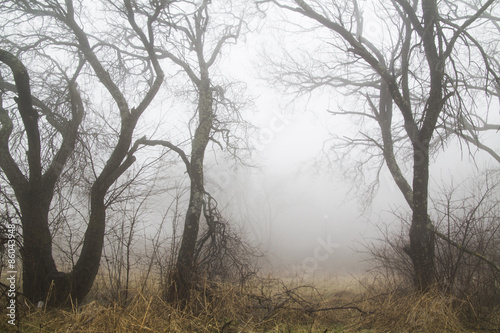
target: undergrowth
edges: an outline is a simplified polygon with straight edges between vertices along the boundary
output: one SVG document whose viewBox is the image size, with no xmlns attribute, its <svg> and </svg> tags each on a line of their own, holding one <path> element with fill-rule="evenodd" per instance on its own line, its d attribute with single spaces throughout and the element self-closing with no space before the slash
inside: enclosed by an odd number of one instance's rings
<svg viewBox="0 0 500 333">
<path fill-rule="evenodd" d="M 165 302 L 160 296 L 161 292 L 152 288 L 141 294 L 140 289 L 130 290 L 128 301 L 119 304 L 96 298 L 80 306 L 74 306 L 64 309 L 38 308 L 19 303 L 20 332 L 477 332 L 481 331 L 500 332 L 500 309 L 491 312 L 491 316 L 480 321 L 470 317 L 470 304 L 457 300 L 438 291 L 433 291 L 423 294 L 411 292 L 401 286 L 377 284 L 375 280 L 333 279 L 313 284 L 298 280 L 286 280 L 274 278 L 256 278 L 243 287 L 226 284 L 205 283 L 192 293 L 188 304 L 180 308 Z M 7 319 L 0 322 L 0 332 L 17 330 L 7 324 Z M 5 318 L 5 307 L 3 303 L 1 317 Z"/>
</svg>

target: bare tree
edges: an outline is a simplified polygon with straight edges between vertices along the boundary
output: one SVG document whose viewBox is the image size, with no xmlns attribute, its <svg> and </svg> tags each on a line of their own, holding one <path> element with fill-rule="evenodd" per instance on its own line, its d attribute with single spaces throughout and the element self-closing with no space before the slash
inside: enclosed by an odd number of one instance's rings
<svg viewBox="0 0 500 333">
<path fill-rule="evenodd" d="M 237 152 L 245 147 L 238 143 L 238 132 L 244 131 L 247 125 L 240 115 L 241 104 L 229 98 L 231 86 L 223 83 L 217 83 L 219 75 L 216 70 L 216 65 L 228 44 L 235 43 L 246 23 L 243 19 L 245 4 L 226 1 L 216 4 L 206 0 L 199 3 L 185 2 L 171 21 L 163 21 L 163 29 L 170 34 L 171 40 L 158 51 L 160 57 L 172 61 L 189 80 L 195 92 L 194 112 L 189 125 L 194 124 L 194 131 L 190 130 L 190 152 L 186 153 L 186 148 L 167 140 L 140 140 L 141 145 L 161 145 L 176 152 L 184 163 L 190 183 L 189 203 L 186 212 L 184 226 L 175 269 L 172 273 L 172 283 L 167 296 L 171 300 L 185 300 L 196 278 L 195 263 L 197 256 L 201 249 L 220 227 L 221 222 L 215 199 L 205 189 L 204 171 L 205 155 L 211 142 L 217 147 L 226 149 L 234 157 L 239 158 Z M 200 220 L 202 216 L 206 219 L 209 234 L 199 240 Z M 242 10 L 237 6 L 243 6 Z"/>
<path fill-rule="evenodd" d="M 10 75 L 2 75 L 1 84 L 3 106 L 0 110 L 0 166 L 14 192 L 20 210 L 23 233 L 23 292 L 31 302 L 50 300 L 54 304 L 65 303 L 70 296 L 73 301 L 81 301 L 89 291 L 99 268 L 104 240 L 108 191 L 135 160 L 134 153 L 139 146 L 132 144 L 136 124 L 159 90 L 164 78 L 155 49 L 154 31 L 158 16 L 169 7 L 170 1 L 155 2 L 155 11 L 145 19 L 138 22 L 131 1 L 126 0 L 118 5 L 102 4 L 115 9 L 115 22 L 103 20 L 98 24 L 90 19 L 98 12 L 91 13 L 83 4 L 67 0 L 63 2 L 21 1 L 4 1 L 0 3 L 4 26 L 2 30 L 0 61 L 10 68 Z M 79 257 L 70 273 L 63 273 L 58 270 L 52 254 L 52 239 L 49 224 L 49 213 L 56 186 L 81 134 L 79 129 L 83 119 L 92 121 L 91 109 L 100 105 L 82 97 L 82 89 L 96 89 L 99 84 L 114 103 L 109 105 L 109 115 L 118 115 L 112 141 L 106 143 L 110 145 L 109 155 L 90 167 L 94 176 L 88 189 L 90 214 Z M 129 45 L 104 38 L 108 36 L 119 38 L 120 32 Z M 125 77 L 135 80 L 136 91 L 129 89 Z M 36 81 L 30 80 L 29 72 L 35 73 Z M 13 135 L 25 132 L 16 141 Z M 130 106 L 130 102 L 137 103 L 135 107 Z M 92 90 L 87 90 L 86 94 L 93 94 Z"/>
<path fill-rule="evenodd" d="M 492 29 L 490 18 L 496 7 L 495 1 L 477 2 L 476 8 L 469 6 L 464 2 L 410 1 L 404 0 L 380 1 L 361 8 L 357 0 L 346 2 L 306 1 L 301 0 L 287 1 L 273 0 L 255 2 L 260 5 L 272 3 L 287 11 L 308 19 L 314 26 L 314 31 L 323 29 L 336 37 L 321 35 L 326 41 L 318 55 L 329 54 L 329 59 L 311 54 L 312 60 L 302 65 L 296 60 L 286 65 L 280 64 L 275 80 L 297 88 L 302 92 L 330 86 L 346 93 L 364 96 L 367 105 L 361 110 L 342 112 L 377 123 L 378 134 L 360 132 L 360 138 L 349 140 L 349 144 L 369 146 L 378 148 L 393 178 L 412 210 L 412 217 L 409 233 L 410 245 L 406 248 L 414 269 L 414 284 L 417 289 L 426 290 L 435 282 L 435 230 L 428 216 L 429 181 L 429 166 L 433 145 L 442 133 L 438 128 L 444 128 L 448 117 L 469 119 L 476 109 L 474 104 L 465 102 L 470 95 L 466 82 L 494 90 L 499 81 L 489 56 L 495 54 L 495 49 L 482 47 L 481 29 Z M 396 154 L 397 150 L 408 151 L 412 161 L 412 182 L 407 182 Z M 378 20 L 383 36 L 368 38 L 364 20 Z M 324 52 L 324 48 L 329 48 L 331 53 Z M 369 18 L 363 10 L 370 11 Z M 475 66 L 468 66 L 469 62 L 474 62 Z"/>
</svg>

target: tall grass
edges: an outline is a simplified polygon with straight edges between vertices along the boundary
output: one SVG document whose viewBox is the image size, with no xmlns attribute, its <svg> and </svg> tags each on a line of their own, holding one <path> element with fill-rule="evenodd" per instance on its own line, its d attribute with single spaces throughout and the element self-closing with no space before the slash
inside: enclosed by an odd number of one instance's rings
<svg viewBox="0 0 500 333">
<path fill-rule="evenodd" d="M 403 288 L 374 279 L 330 279 L 313 285 L 298 279 L 286 281 L 278 278 L 254 278 L 246 286 L 205 282 L 192 292 L 189 303 L 181 308 L 167 303 L 160 297 L 162 291 L 152 286 L 148 288 L 139 285 L 129 292 L 128 302 L 112 302 L 102 298 L 91 299 L 86 304 L 65 309 L 34 308 L 23 305 L 20 314 L 22 332 L 458 332 L 499 331 L 500 311 L 477 327 L 463 315 L 471 305 L 438 291 L 423 294 L 413 293 Z M 0 323 L 0 332 L 13 330 L 3 319 Z M 2 318 L 5 318 L 5 308 L 2 303 Z M 96 290 L 93 295 L 100 295 Z"/>
</svg>

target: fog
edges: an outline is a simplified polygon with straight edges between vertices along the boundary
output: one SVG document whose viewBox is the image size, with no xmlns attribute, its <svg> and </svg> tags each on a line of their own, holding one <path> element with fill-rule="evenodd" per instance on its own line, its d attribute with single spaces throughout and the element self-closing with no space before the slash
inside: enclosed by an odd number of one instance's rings
<svg viewBox="0 0 500 333">
<path fill-rule="evenodd" d="M 68 320 L 67 330 L 129 331 L 147 329 L 151 331 L 364 331 L 434 331 L 496 328 L 499 307 L 500 217 L 500 127 L 499 26 L 498 2 L 437 1 L 405 2 L 264 0 L 260 1 L 96 1 L 0 2 L 0 15 L 5 21 L 0 42 L 0 273 L 4 273 L 3 297 L 11 326 L 53 328 Z M 70 317 L 58 310 L 73 309 Z"/>
<path fill-rule="evenodd" d="M 352 179 L 347 171 L 330 159 L 333 136 L 353 136 L 357 130 L 351 119 L 334 117 L 326 111 L 336 109 L 343 97 L 335 94 L 332 90 L 308 94 L 304 96 L 287 95 L 271 86 L 262 76 L 263 53 L 280 52 L 277 40 L 290 39 L 289 34 L 271 26 L 264 26 L 245 36 L 232 50 L 221 66 L 230 77 L 247 83 L 246 93 L 254 99 L 255 104 L 248 117 L 259 130 L 249 138 L 254 149 L 248 162 L 254 167 L 238 166 L 231 171 L 214 161 L 208 163 L 206 179 L 209 191 L 215 195 L 230 220 L 240 227 L 247 240 L 261 249 L 265 256 L 262 262 L 274 272 L 289 274 L 299 273 L 318 274 L 324 273 L 345 274 L 359 273 L 371 267 L 366 255 L 366 245 L 377 241 L 381 237 L 380 230 L 401 228 L 401 222 L 394 212 L 409 212 L 409 208 L 386 167 L 382 167 L 373 197 L 363 196 L 367 184 Z M 459 184 L 480 171 L 495 167 L 495 162 L 484 156 L 475 148 L 467 146 L 454 138 L 437 150 L 431 163 L 430 188 L 437 193 L 445 186 Z M 487 142 L 493 147 L 498 147 L 495 138 L 488 138 Z M 369 20 L 371 37 L 378 31 Z M 356 159 L 358 151 L 354 150 L 345 156 Z M 412 171 L 406 170 L 406 175 L 409 180 Z M 365 178 L 370 179 L 375 175 L 366 174 Z"/>
<path fill-rule="evenodd" d="M 265 76 L 274 69 L 269 67 L 269 59 L 284 59 L 298 46 L 314 50 L 332 35 L 311 30 L 312 35 L 293 33 L 310 25 L 310 20 L 303 18 L 292 27 L 288 19 L 269 10 L 266 20 L 249 21 L 251 30 L 223 52 L 223 60 L 217 64 L 217 80 L 222 76 L 230 82 L 240 82 L 240 97 L 249 100 L 241 110 L 243 116 L 255 129 L 241 135 L 252 149 L 241 153 L 241 162 L 223 155 L 228 153 L 214 144 L 206 154 L 205 182 L 207 191 L 216 199 L 225 217 L 234 228 L 240 230 L 244 239 L 262 252 L 261 263 L 265 269 L 282 274 L 306 273 L 310 274 L 333 273 L 337 274 L 358 273 L 370 267 L 364 253 L 366 245 L 378 241 L 381 229 L 397 230 L 403 222 L 393 213 L 403 214 L 409 212 L 409 208 L 386 167 L 368 166 L 358 169 L 354 162 L 362 156 L 359 149 L 345 150 L 339 156 L 333 148 L 335 138 L 354 137 L 359 133 L 361 124 L 348 117 L 333 116 L 329 111 L 337 111 L 341 107 L 349 107 L 355 110 L 366 106 L 351 96 L 344 96 L 332 89 L 320 89 L 304 94 L 291 93 L 273 85 Z M 188 96 L 192 85 L 175 69 L 167 77 L 166 92 L 157 98 L 140 123 L 136 136 L 157 140 L 166 139 L 185 149 L 189 146 L 190 134 L 187 130 L 191 121 L 193 105 Z M 181 191 L 189 186 L 185 168 L 174 153 L 170 152 L 159 158 L 157 148 L 142 147 L 138 154 L 138 163 L 144 165 L 160 158 L 156 170 L 160 170 L 154 186 L 158 191 L 169 190 L 148 199 L 147 226 L 143 231 L 150 239 L 160 227 L 171 237 L 174 223 L 161 224 L 177 194 L 182 198 L 181 206 L 186 204 L 187 193 Z M 471 176 L 489 168 L 496 167 L 495 162 L 476 149 L 454 139 L 450 139 L 438 147 L 431 162 L 431 193 L 438 193 L 442 187 L 461 183 Z M 366 11 L 364 25 L 367 37 L 376 43 L 383 35 L 383 31 Z M 484 138 L 486 144 L 496 149 L 500 146 L 496 137 Z M 411 164 L 407 163 L 403 174 L 411 180 Z M 182 227 L 182 216 L 177 222 L 176 237 L 180 235 Z M 183 208 L 174 213 L 182 215 Z M 373 192 L 367 191 L 374 183 Z"/>
</svg>

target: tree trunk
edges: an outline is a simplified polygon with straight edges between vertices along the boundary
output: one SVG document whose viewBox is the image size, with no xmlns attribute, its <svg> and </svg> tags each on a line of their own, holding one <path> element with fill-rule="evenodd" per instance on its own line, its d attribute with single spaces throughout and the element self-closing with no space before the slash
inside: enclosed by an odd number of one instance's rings
<svg viewBox="0 0 500 333">
<path fill-rule="evenodd" d="M 88 293 L 92 286 L 99 269 L 104 241 L 106 217 L 104 198 L 106 191 L 102 192 L 96 189 L 97 182 L 92 188 L 91 197 L 91 210 L 89 222 L 85 234 L 84 241 L 80 256 L 71 273 L 69 273 L 72 284 L 71 293 L 72 300 L 78 301 L 82 300 Z"/>
<path fill-rule="evenodd" d="M 413 209 L 412 222 L 409 235 L 410 239 L 410 245 L 409 254 L 412 260 L 414 269 L 414 285 L 417 290 L 426 291 L 430 289 L 435 281 L 434 255 L 435 249 L 435 236 L 431 228 L 427 226 L 429 222 L 427 209 L 428 197 L 429 163 L 429 143 L 418 140 L 413 144 L 414 153 L 413 198 Z"/>
<path fill-rule="evenodd" d="M 58 271 L 52 255 L 52 238 L 49 227 L 49 210 L 52 197 L 53 186 L 29 186 L 28 195 L 23 195 L 24 191 L 16 192 L 22 214 L 23 235 L 24 239 L 23 254 L 23 292 L 33 304 L 42 301 L 54 306 L 62 306 L 67 304 L 70 300 L 74 303 L 78 303 L 87 295 L 91 288 L 99 269 L 104 240 L 106 216 L 105 196 L 109 188 L 128 167 L 134 162 L 135 158 L 131 155 L 126 158 L 130 144 L 133 131 L 138 118 L 132 117 L 123 124 L 120 139 L 105 167 L 98 178 L 92 186 L 90 204 L 90 217 L 84 238 L 80 256 L 72 271 L 68 273 Z"/>
<path fill-rule="evenodd" d="M 203 202 L 203 196 L 204 194 L 203 187 L 200 188 L 198 182 L 191 181 L 191 187 L 189 204 L 186 216 L 183 234 L 175 269 L 172 276 L 172 284 L 169 291 L 167 299 L 171 302 L 185 300 L 188 296 L 190 290 L 195 276 L 194 265 L 194 253 L 198 236 L 199 224 Z"/>
<path fill-rule="evenodd" d="M 213 98 L 207 71 L 206 70 L 199 85 L 198 114 L 199 124 L 195 132 L 192 145 L 190 169 L 188 173 L 190 178 L 190 198 L 185 220 L 184 230 L 175 269 L 172 276 L 172 284 L 169 289 L 167 297 L 168 301 L 184 301 L 188 297 L 188 293 L 191 288 L 195 276 L 194 265 L 194 254 L 198 237 L 199 225 L 205 193 L 204 186 L 204 154 L 209 140 L 213 122 Z"/>
<path fill-rule="evenodd" d="M 23 292 L 29 301 L 35 304 L 40 301 L 46 302 L 51 284 L 51 277 L 57 273 L 56 266 L 52 256 L 52 239 L 48 225 L 48 206 L 43 204 L 41 200 L 41 196 L 35 193 L 31 193 L 19 200 L 22 213 L 21 219 L 24 239 L 22 250 L 23 266 Z"/>
<path fill-rule="evenodd" d="M 23 260 L 23 293 L 33 305 L 41 301 L 50 305 L 59 306 L 66 304 L 71 296 L 71 300 L 75 302 L 81 301 L 90 291 L 98 271 L 104 241 L 105 215 L 104 195 L 92 195 L 91 215 L 80 257 L 72 272 L 66 273 L 58 271 L 52 255 L 52 237 L 50 232 L 48 220 L 49 212 L 49 206 L 42 198 L 49 196 L 33 193 L 22 198 L 18 198 L 22 214 L 21 218 L 23 230 L 23 246 L 22 250 Z"/>
<path fill-rule="evenodd" d="M 414 285 L 417 290 L 428 290 L 434 282 L 435 276 L 434 267 L 435 235 L 429 219 L 427 210 L 428 194 L 429 164 L 429 143 L 421 143 L 427 141 L 421 139 L 414 142 L 413 146 L 414 154 L 413 158 L 414 162 L 414 166 L 413 189 L 409 184 L 403 175 L 396 160 L 394 153 L 391 129 L 392 107 L 392 101 L 387 92 L 387 85 L 382 82 L 380 93 L 380 103 L 378 112 L 375 112 L 381 131 L 383 140 L 383 152 L 386 164 L 394 180 L 404 196 L 408 204 L 412 209 L 412 223 L 410 229 L 410 247 L 404 249 L 412 260 L 414 268 Z M 374 105 L 371 106 L 376 110 Z"/>
</svg>

